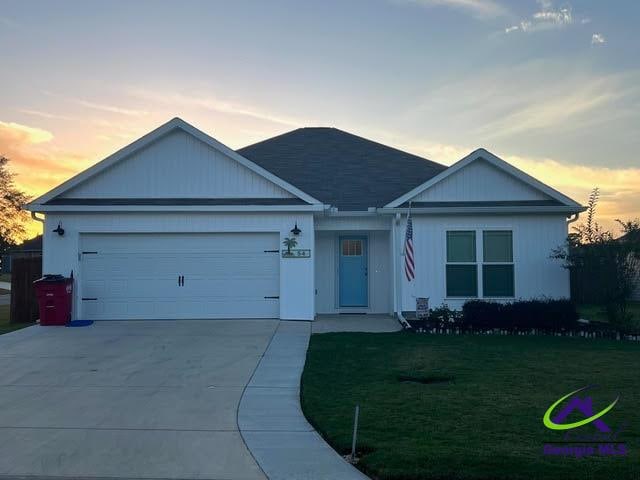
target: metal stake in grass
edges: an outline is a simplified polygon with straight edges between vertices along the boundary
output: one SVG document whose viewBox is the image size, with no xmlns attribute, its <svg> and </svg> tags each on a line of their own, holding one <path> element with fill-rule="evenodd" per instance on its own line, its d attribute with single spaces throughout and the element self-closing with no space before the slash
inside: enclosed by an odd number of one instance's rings
<svg viewBox="0 0 640 480">
<path fill-rule="evenodd" d="M 351 455 L 350 459 L 353 464 L 355 462 L 356 454 L 356 448 L 357 434 L 359 414 L 359 405 L 356 405 L 355 410 L 354 425 L 353 429 L 352 446 Z"/>
</svg>

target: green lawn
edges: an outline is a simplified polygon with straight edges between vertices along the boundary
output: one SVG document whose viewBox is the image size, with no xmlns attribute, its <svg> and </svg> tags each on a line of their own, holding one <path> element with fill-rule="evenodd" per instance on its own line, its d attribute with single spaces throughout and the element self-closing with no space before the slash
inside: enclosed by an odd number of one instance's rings
<svg viewBox="0 0 640 480">
<path fill-rule="evenodd" d="M 32 323 L 9 324 L 9 319 L 10 305 L 0 305 L 0 335 L 6 333 L 13 331 L 33 325 Z"/>
<path fill-rule="evenodd" d="M 603 306 L 599 305 L 579 305 L 578 310 L 581 318 L 586 318 L 584 319 L 607 322 L 606 312 Z M 628 304 L 628 310 L 631 314 L 636 324 L 640 325 L 640 302 L 632 302 Z"/>
<path fill-rule="evenodd" d="M 11 281 L 11 274 L 0 274 L 0 281 L 9 282 Z"/>
<path fill-rule="evenodd" d="M 302 382 L 302 404 L 305 415 L 334 448 L 342 453 L 349 453 L 354 405 L 361 405 L 359 448 L 362 455 L 358 467 L 376 479 L 410 480 L 415 479 L 640 479 L 640 343 L 553 337 L 471 336 L 432 336 L 402 332 L 387 334 L 339 333 L 312 336 Z M 546 409 L 561 396 L 586 385 L 599 385 L 590 392 L 598 411 L 620 394 L 620 401 L 603 419 L 614 428 L 626 422 L 631 426 L 623 436 L 631 452 L 626 457 L 554 458 L 542 455 L 543 441 L 559 441 L 562 434 L 546 429 L 541 421 Z M 400 376 L 453 379 L 449 382 L 428 384 L 400 382 Z M 582 433 L 594 433 L 596 428 L 590 425 L 580 428 Z M 570 417 L 569 421 L 585 418 L 579 415 Z"/>
</svg>

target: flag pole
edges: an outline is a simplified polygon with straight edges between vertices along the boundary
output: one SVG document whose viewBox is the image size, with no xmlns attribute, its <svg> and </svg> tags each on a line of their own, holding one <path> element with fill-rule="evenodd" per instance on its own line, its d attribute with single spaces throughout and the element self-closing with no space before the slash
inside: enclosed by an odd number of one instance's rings
<svg viewBox="0 0 640 480">
<path fill-rule="evenodd" d="M 405 329 L 411 329 L 411 326 L 402 313 L 402 309 L 403 299 L 402 291 L 403 277 L 401 272 L 400 274 L 400 278 L 398 281 L 398 287 L 397 287 L 399 299 L 398 300 L 398 308 L 397 313 L 398 319 L 404 330 Z M 410 215 L 411 207 L 411 202 L 410 200 L 407 218 L 407 224 L 405 228 L 405 240 L 406 238 L 406 233 L 408 225 L 408 220 Z M 406 239 L 403 243 L 403 247 L 401 253 L 401 258 L 406 256 Z"/>
<path fill-rule="evenodd" d="M 408 220 L 410 217 L 412 202 L 413 201 L 409 201 L 408 213 L 407 218 L 407 225 L 405 228 L 405 237 L 406 235 L 406 230 L 408 227 Z M 406 253 L 406 241 L 403 245 L 403 250 L 402 255 L 404 256 Z"/>
<path fill-rule="evenodd" d="M 411 284 L 411 295 L 415 300 L 416 296 L 415 290 L 416 288 L 415 273 L 414 275 L 414 281 L 410 282 Z M 412 205 L 412 201 L 410 199 L 409 204 L 407 219 L 407 226 L 408 228 L 409 217 L 410 219 Z M 414 250 L 415 252 L 415 247 Z"/>
</svg>

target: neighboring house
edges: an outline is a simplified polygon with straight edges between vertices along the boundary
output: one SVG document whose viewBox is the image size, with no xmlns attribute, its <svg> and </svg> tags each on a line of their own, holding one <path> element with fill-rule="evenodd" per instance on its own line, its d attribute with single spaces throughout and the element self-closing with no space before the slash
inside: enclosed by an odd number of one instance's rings
<svg viewBox="0 0 640 480">
<path fill-rule="evenodd" d="M 4 254 L 2 256 L 0 267 L 0 273 L 11 273 L 11 269 L 12 259 L 15 258 L 38 256 L 42 256 L 42 235 L 37 235 L 36 237 L 26 240 L 21 244 L 11 248 Z"/>
<path fill-rule="evenodd" d="M 45 214 L 43 273 L 75 275 L 74 317 L 86 319 L 225 318 L 271 318 L 312 320 L 316 314 L 343 313 L 390 313 L 415 310 L 415 296 L 429 297 L 431 305 L 447 304 L 458 308 L 469 298 L 502 299 L 569 296 L 569 275 L 559 262 L 549 259 L 551 251 L 566 240 L 568 219 L 585 208 L 481 148 L 449 167 L 331 128 L 302 128 L 235 151 L 181 120 L 176 118 L 30 203 L 29 210 Z M 416 277 L 411 283 L 405 278 L 403 248 L 408 206 L 412 203 Z M 296 259 L 284 256 L 282 243 L 298 227 Z"/>
</svg>

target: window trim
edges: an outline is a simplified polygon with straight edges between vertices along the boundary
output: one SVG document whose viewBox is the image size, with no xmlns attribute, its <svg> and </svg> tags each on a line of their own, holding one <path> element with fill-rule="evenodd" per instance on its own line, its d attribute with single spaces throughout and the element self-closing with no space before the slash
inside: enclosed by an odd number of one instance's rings
<svg viewBox="0 0 640 480">
<path fill-rule="evenodd" d="M 483 298 L 504 299 L 510 299 L 515 298 L 515 270 L 514 237 L 513 229 L 504 229 L 492 228 L 490 229 L 482 229 L 482 262 L 479 264 L 482 271 L 481 279 L 482 283 Z M 498 265 L 511 266 L 513 273 L 512 289 L 513 295 L 504 295 L 500 296 L 496 295 L 484 296 L 484 265 L 492 266 L 490 265 Z M 485 244 L 485 232 L 511 232 L 511 262 L 503 261 L 498 262 L 492 261 L 485 261 L 484 256 L 485 252 L 484 248 Z"/>
<path fill-rule="evenodd" d="M 478 268 L 478 236 L 477 229 L 473 228 L 446 228 L 444 234 L 444 261 L 444 278 L 445 298 L 457 299 L 476 298 L 480 298 L 481 290 L 480 280 Z M 468 265 L 476 267 L 476 296 L 451 296 L 448 294 L 447 283 L 447 265 Z M 449 232 L 473 232 L 474 236 L 475 261 L 471 262 L 449 262 L 448 247 Z"/>
<path fill-rule="evenodd" d="M 501 301 L 517 299 L 518 284 L 517 277 L 517 267 L 519 255 L 519 249 L 516 241 L 518 228 L 512 224 L 494 224 L 486 226 L 475 226 L 456 224 L 454 225 L 445 225 L 442 232 L 444 261 L 442 263 L 443 278 L 442 282 L 445 301 L 449 300 L 453 301 L 466 300 L 485 300 L 489 301 L 494 300 Z M 512 262 L 485 262 L 488 264 L 506 264 L 513 265 L 513 296 L 509 297 L 503 296 L 500 297 L 484 295 L 483 275 L 484 255 L 484 231 L 511 231 L 512 237 Z M 465 264 L 476 265 L 477 281 L 477 296 L 449 296 L 447 293 L 447 274 L 446 267 L 448 263 L 455 264 Z M 447 231 L 474 231 L 476 236 L 476 262 L 447 262 Z"/>
</svg>

